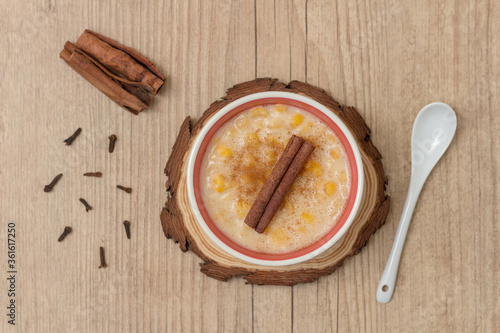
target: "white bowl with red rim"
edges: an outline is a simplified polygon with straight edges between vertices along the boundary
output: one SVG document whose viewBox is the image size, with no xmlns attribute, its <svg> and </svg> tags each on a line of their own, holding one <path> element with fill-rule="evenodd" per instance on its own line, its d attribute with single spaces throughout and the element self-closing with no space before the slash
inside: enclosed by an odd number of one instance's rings
<svg viewBox="0 0 500 333">
<path fill-rule="evenodd" d="M 355 139 L 347 127 L 335 113 L 320 103 L 308 97 L 294 93 L 269 91 L 245 96 L 230 103 L 214 114 L 206 123 L 195 138 L 188 158 L 187 175 L 187 187 L 189 202 L 197 222 L 208 237 L 220 248 L 234 257 L 253 264 L 268 266 L 282 266 L 296 264 L 310 259 L 324 252 L 339 240 L 349 228 L 358 212 L 363 194 L 364 184 L 364 177 L 362 159 Z M 207 146 L 215 133 L 219 130 L 222 125 L 240 113 L 250 108 L 269 104 L 283 104 L 297 107 L 317 117 L 333 130 L 339 139 L 346 151 L 350 167 L 351 183 L 349 199 L 343 214 L 333 228 L 324 236 L 313 244 L 296 251 L 278 254 L 262 253 L 250 250 L 234 242 L 218 229 L 205 208 L 200 187 L 200 170 Z"/>
</svg>

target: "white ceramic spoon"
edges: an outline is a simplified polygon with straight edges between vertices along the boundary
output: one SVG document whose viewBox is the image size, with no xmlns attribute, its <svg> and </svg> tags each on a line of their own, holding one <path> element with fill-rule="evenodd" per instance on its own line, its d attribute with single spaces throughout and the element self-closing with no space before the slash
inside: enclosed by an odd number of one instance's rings
<svg viewBox="0 0 500 333">
<path fill-rule="evenodd" d="M 457 120 L 456 115 L 452 108 L 443 103 L 431 103 L 423 108 L 416 117 L 413 128 L 411 148 L 412 162 L 411 176 L 409 188 L 407 196 L 393 245 L 390 253 L 389 258 L 378 286 L 376 297 L 378 302 L 385 303 L 389 302 L 393 294 L 398 268 L 403 247 L 408 229 L 415 206 L 421 190 L 428 176 L 435 165 L 447 149 L 455 133 L 457 125 Z"/>
</svg>

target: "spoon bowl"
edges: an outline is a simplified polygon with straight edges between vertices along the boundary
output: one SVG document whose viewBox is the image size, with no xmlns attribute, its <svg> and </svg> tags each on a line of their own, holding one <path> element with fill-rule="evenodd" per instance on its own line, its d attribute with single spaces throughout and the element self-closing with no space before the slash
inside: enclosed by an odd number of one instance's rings
<svg viewBox="0 0 500 333">
<path fill-rule="evenodd" d="M 457 120 L 456 115 L 452 108 L 443 103 L 431 103 L 423 108 L 416 117 L 413 128 L 411 145 L 412 163 L 411 176 L 409 188 L 407 196 L 390 255 L 377 289 L 377 300 L 382 303 L 388 303 L 393 295 L 395 283 L 403 246 L 414 209 L 421 190 L 428 176 L 436 164 L 450 145 L 456 131 L 457 125 Z"/>
<path fill-rule="evenodd" d="M 431 103 L 426 106 L 420 111 L 415 120 L 412 133 L 411 149 L 412 165 L 412 179 L 415 175 L 420 181 L 425 181 L 433 168 L 447 149 L 453 139 L 457 125 L 457 120 L 456 115 L 452 108 L 443 103 Z"/>
</svg>

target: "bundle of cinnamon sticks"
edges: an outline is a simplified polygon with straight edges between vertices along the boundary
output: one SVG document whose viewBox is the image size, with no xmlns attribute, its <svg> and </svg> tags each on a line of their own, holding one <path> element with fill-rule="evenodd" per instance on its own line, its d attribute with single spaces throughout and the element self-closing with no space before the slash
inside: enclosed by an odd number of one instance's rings
<svg viewBox="0 0 500 333">
<path fill-rule="evenodd" d="M 123 108 L 133 113 L 137 114 L 149 106 L 153 95 L 155 95 L 164 83 L 165 78 L 151 62 L 131 48 L 122 45 L 111 39 L 90 30 L 85 30 L 74 45 L 68 41 L 59 55 L 66 63 L 87 80 Z"/>
<path fill-rule="evenodd" d="M 259 233 L 263 233 L 276 213 L 290 188 L 304 166 L 307 160 L 315 148 L 313 144 L 300 137 L 293 135 L 289 141 L 286 147 L 262 188 L 247 215 L 244 221 L 246 224 L 253 228 Z"/>
</svg>

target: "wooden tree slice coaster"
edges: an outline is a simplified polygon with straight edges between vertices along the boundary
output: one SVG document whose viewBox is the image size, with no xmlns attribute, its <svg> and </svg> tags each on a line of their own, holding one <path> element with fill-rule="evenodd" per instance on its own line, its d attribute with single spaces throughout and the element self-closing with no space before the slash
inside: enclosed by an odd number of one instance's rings
<svg viewBox="0 0 500 333">
<path fill-rule="evenodd" d="M 241 83 L 228 90 L 226 96 L 210 105 L 199 120 L 192 127 L 190 116 L 184 120 L 165 169 L 168 178 L 166 185 L 169 196 L 161 213 L 161 223 L 166 238 L 172 238 L 179 244 L 182 251 L 191 250 L 202 259 L 201 271 L 207 275 L 218 280 L 225 281 L 233 277 L 241 276 L 250 284 L 280 285 L 293 285 L 299 283 L 311 282 L 322 276 L 330 274 L 349 257 L 358 253 L 367 243 L 371 235 L 385 223 L 390 206 L 390 197 L 385 195 L 385 187 L 387 180 L 381 161 L 381 155 L 370 140 L 370 131 L 361 116 L 354 107 L 343 106 L 330 97 L 324 90 L 299 81 L 293 81 L 286 85 L 275 79 L 265 78 Z M 251 264 L 238 259 L 224 252 L 206 236 L 196 221 L 189 204 L 186 185 L 186 161 L 192 140 L 212 115 L 229 103 L 246 95 L 265 91 L 286 91 L 305 95 L 326 106 L 339 116 L 349 128 L 357 141 L 363 159 L 365 178 L 365 189 L 358 215 L 348 230 L 339 241 L 326 251 L 313 259 L 297 264 L 279 267 L 269 267 Z"/>
</svg>

